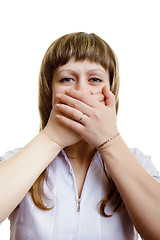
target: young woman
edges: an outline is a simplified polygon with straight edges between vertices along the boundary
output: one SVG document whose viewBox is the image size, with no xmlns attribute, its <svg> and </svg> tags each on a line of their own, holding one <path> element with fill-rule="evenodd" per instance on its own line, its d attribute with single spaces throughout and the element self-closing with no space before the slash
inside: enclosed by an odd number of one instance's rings
<svg viewBox="0 0 160 240">
<path fill-rule="evenodd" d="M 0 188 L 1 192 L 0 203 L 0 222 L 9 217 L 11 224 L 11 240 L 28 239 L 42 240 L 57 239 L 102 240 L 107 239 L 130 240 L 135 239 L 134 227 L 145 240 L 160 240 L 160 178 L 157 171 L 152 164 L 149 157 L 145 155 L 137 149 L 129 149 L 118 131 L 116 121 L 116 114 L 118 110 L 118 101 L 119 79 L 118 63 L 114 52 L 106 42 L 96 35 L 79 32 L 65 35 L 53 42 L 47 51 L 42 62 L 39 79 L 39 107 L 41 123 L 39 134 L 27 144 L 24 148 L 11 151 L 1 158 L 0 169 Z"/>
</svg>

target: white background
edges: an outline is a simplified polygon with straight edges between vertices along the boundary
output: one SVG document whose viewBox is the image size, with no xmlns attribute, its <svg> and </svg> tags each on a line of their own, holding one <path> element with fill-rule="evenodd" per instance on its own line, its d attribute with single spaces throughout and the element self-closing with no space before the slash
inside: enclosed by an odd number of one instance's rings
<svg viewBox="0 0 160 240">
<path fill-rule="evenodd" d="M 151 155 L 154 164 L 160 171 L 160 154 L 159 150 L 160 132 L 159 96 L 160 88 L 160 36 L 159 32 L 160 26 L 160 12 L 159 1 L 151 0 L 153 1 L 141 0 L 137 1 L 121 0 L 98 1 L 88 0 L 75 1 L 71 0 L 65 1 L 37 1 L 29 0 L 24 2 L 19 0 L 9 1 L 0 2 L 0 113 L 0 155 L 2 155 L 8 150 L 23 146 L 38 133 L 39 126 L 38 103 L 38 77 L 40 64 L 43 56 L 49 45 L 57 38 L 64 34 L 77 31 L 94 32 L 101 37 L 106 40 L 116 53 L 119 60 L 120 68 L 120 105 L 118 117 L 118 125 L 119 131 L 129 147 L 138 147 L 145 153 Z M 9 225 L 8 220 L 0 227 L 0 239 L 4 240 L 9 239 Z"/>
</svg>

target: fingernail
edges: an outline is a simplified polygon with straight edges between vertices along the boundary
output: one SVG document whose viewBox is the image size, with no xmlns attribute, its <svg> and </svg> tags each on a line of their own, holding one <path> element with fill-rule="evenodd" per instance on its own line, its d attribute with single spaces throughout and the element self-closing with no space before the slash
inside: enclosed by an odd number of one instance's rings
<svg viewBox="0 0 160 240">
<path fill-rule="evenodd" d="M 58 108 L 60 107 L 60 104 L 56 103 L 58 104 L 55 104 L 55 107 Z"/>
<path fill-rule="evenodd" d="M 61 98 L 61 94 L 57 93 L 59 94 L 56 94 L 57 99 L 58 98 Z"/>
<path fill-rule="evenodd" d="M 68 89 L 64 92 L 69 93 L 70 91 L 70 89 Z"/>
<path fill-rule="evenodd" d="M 56 118 L 60 119 L 62 117 L 60 115 L 56 115 Z"/>
</svg>

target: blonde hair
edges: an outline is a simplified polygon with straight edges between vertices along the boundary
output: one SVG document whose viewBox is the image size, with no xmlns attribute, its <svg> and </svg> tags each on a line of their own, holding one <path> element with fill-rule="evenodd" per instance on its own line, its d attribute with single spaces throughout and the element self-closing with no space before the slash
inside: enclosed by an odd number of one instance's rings
<svg viewBox="0 0 160 240">
<path fill-rule="evenodd" d="M 77 32 L 65 35 L 59 38 L 50 45 L 45 54 L 41 65 L 39 77 L 39 102 L 40 124 L 40 131 L 45 127 L 48 121 L 52 106 L 52 91 L 51 87 L 52 83 L 53 75 L 56 68 L 67 63 L 72 56 L 74 56 L 76 60 L 81 60 L 88 59 L 94 62 L 100 63 L 103 67 L 109 71 L 110 81 L 110 89 L 115 96 L 116 112 L 118 112 L 119 98 L 118 100 L 119 84 L 119 68 L 117 59 L 115 54 L 109 45 L 102 39 L 94 33 L 89 34 L 82 32 Z M 43 184 L 46 179 L 47 182 L 47 168 L 39 177 L 33 185 L 30 190 L 31 195 L 33 200 L 37 207 L 41 209 L 46 210 L 50 209 L 45 206 L 42 199 L 46 197 L 43 191 Z M 112 180 L 109 177 L 112 187 L 109 196 L 102 200 L 100 206 L 100 213 L 105 216 L 104 212 L 104 208 L 106 204 L 113 196 L 117 190 Z M 119 194 L 117 198 L 118 203 L 115 209 L 119 206 Z M 108 178 L 108 176 L 105 170 L 105 165 L 104 170 Z"/>
</svg>

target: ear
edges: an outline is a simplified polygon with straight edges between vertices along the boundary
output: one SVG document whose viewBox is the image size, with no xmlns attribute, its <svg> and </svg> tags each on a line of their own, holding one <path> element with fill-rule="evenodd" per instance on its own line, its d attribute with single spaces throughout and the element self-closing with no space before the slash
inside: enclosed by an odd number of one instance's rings
<svg viewBox="0 0 160 240">
<path fill-rule="evenodd" d="M 114 111 L 115 109 L 115 97 L 113 93 L 108 89 L 106 85 L 102 88 L 102 92 L 104 96 L 104 101 L 106 106 L 113 109 Z"/>
</svg>

